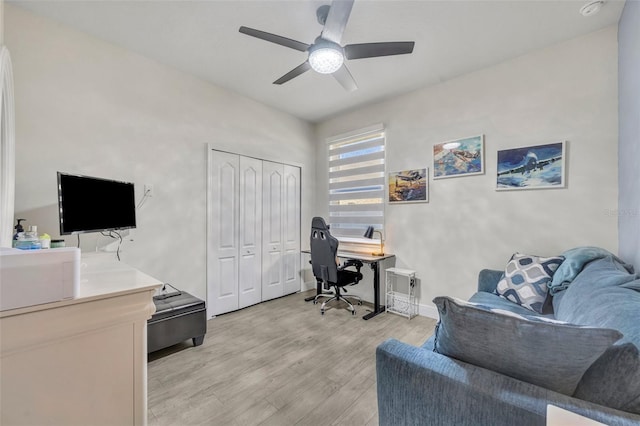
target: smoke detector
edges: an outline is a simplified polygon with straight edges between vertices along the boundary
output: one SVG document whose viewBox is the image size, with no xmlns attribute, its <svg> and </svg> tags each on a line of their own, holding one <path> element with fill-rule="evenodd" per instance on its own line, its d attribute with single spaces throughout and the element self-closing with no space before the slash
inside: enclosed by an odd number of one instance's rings
<svg viewBox="0 0 640 426">
<path fill-rule="evenodd" d="M 592 1 L 584 5 L 580 10 L 580 14 L 586 17 L 597 14 L 605 3 L 605 1 L 601 0 L 595 0 L 597 1 Z"/>
</svg>

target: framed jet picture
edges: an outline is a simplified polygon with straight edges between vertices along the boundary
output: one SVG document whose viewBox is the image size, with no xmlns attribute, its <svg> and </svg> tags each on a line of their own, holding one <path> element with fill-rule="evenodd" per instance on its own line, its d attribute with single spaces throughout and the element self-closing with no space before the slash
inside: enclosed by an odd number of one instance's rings
<svg viewBox="0 0 640 426">
<path fill-rule="evenodd" d="M 433 175 L 434 179 L 438 179 L 463 176 L 479 175 L 484 173 L 484 135 L 477 135 L 479 136 L 468 137 L 441 143 L 434 145 L 433 152 Z"/>
<path fill-rule="evenodd" d="M 496 191 L 507 190 L 565 188 L 565 175 L 566 141 L 542 145 L 538 145 L 497 151 L 497 166 Z"/>
<path fill-rule="evenodd" d="M 389 202 L 394 204 L 399 203 L 405 203 L 428 202 L 428 168 L 423 168 L 389 173 L 388 178 Z"/>
</svg>

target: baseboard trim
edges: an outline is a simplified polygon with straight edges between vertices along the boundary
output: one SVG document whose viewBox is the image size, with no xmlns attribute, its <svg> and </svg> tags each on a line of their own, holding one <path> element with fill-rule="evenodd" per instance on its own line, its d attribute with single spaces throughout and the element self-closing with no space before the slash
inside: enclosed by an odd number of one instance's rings
<svg viewBox="0 0 640 426">
<path fill-rule="evenodd" d="M 418 307 L 418 315 L 423 316 L 434 319 L 439 319 L 439 315 L 438 311 L 436 307 L 432 305 L 427 305 L 419 304 Z"/>
<path fill-rule="evenodd" d="M 301 288 L 301 290 L 302 292 L 307 291 L 312 289 L 316 289 L 316 281 L 311 281 L 313 282 L 303 282 Z"/>
</svg>

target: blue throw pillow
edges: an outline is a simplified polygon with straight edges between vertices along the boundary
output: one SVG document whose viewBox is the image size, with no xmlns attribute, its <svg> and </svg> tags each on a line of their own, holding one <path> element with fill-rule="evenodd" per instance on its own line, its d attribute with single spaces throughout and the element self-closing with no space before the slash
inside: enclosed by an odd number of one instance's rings
<svg viewBox="0 0 640 426">
<path fill-rule="evenodd" d="M 497 285 L 496 290 L 496 294 L 535 312 L 542 313 L 548 293 L 548 285 L 552 280 L 553 275 L 565 258 L 561 256 L 555 257 L 542 257 L 515 253 L 507 264 L 504 273 Z"/>
<path fill-rule="evenodd" d="M 572 395 L 584 373 L 622 334 L 615 330 L 578 326 L 541 317 L 528 317 L 504 310 L 490 310 L 482 306 L 447 297 L 438 297 L 433 300 L 439 310 L 440 320 L 436 327 L 434 351 L 453 358 L 567 395 Z"/>
<path fill-rule="evenodd" d="M 636 288 L 640 289 L 638 277 L 612 255 L 587 263 L 568 288 L 553 297 L 556 319 L 578 324 L 614 329 L 624 334 L 622 340 L 606 351 L 587 371 L 576 389 L 575 397 L 628 412 L 640 414 L 640 292 Z"/>
</svg>

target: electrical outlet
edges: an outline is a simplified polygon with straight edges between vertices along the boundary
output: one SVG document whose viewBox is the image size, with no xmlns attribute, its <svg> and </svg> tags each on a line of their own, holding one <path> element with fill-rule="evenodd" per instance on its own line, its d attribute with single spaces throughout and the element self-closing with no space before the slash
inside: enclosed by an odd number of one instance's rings
<svg viewBox="0 0 640 426">
<path fill-rule="evenodd" d="M 149 184 L 145 184 L 144 187 L 144 195 L 146 195 L 148 197 L 152 197 L 153 195 L 153 185 Z"/>
</svg>

